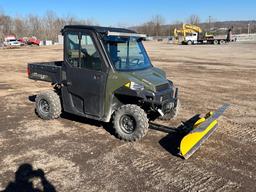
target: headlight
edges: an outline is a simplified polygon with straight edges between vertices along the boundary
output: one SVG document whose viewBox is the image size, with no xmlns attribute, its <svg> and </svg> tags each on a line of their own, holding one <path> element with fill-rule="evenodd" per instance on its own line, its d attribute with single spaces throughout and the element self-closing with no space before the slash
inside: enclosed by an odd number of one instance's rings
<svg viewBox="0 0 256 192">
<path fill-rule="evenodd" d="M 133 90 L 144 90 L 144 86 L 140 84 L 138 84 L 134 82 L 130 82 L 126 84 L 125 85 L 125 86 Z"/>
<path fill-rule="evenodd" d="M 170 80 L 168 80 L 169 84 L 172 86 L 173 86 L 173 82 Z"/>
</svg>

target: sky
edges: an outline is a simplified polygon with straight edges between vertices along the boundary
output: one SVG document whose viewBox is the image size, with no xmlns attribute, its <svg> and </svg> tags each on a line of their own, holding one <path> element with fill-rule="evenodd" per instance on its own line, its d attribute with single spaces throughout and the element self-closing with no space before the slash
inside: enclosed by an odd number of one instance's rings
<svg viewBox="0 0 256 192">
<path fill-rule="evenodd" d="M 178 20 L 181 21 L 185 21 L 190 15 L 194 14 L 199 16 L 201 21 L 204 22 L 208 21 L 209 16 L 216 21 L 239 20 L 256 20 L 256 0 L 214 0 L 210 1 L 204 0 L 185 0 L 181 1 L 163 0 L 111 0 L 104 1 L 102 0 L 0 0 L 0 10 L 6 14 L 12 16 L 24 16 L 31 14 L 40 16 L 44 15 L 47 11 L 54 11 L 59 17 L 73 16 L 82 19 L 94 19 L 98 24 L 108 26 L 133 26 L 142 24 L 145 22 L 150 20 L 155 15 L 161 15 L 165 20 L 165 24 L 171 24 Z"/>
</svg>

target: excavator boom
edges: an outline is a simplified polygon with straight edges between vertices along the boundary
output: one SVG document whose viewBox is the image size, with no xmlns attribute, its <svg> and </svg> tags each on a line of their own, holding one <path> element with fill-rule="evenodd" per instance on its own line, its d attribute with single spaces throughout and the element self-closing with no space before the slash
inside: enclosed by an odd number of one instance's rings
<svg viewBox="0 0 256 192">
<path fill-rule="evenodd" d="M 184 30 L 188 29 L 198 33 L 201 33 L 202 31 L 202 29 L 198 26 L 190 24 L 183 24 L 183 30 Z"/>
<path fill-rule="evenodd" d="M 179 36 L 182 36 L 184 41 L 185 41 L 185 39 L 187 35 L 187 34 L 196 33 L 201 33 L 202 31 L 202 29 L 198 26 L 190 24 L 183 24 L 181 29 L 176 29 L 175 27 L 174 32 L 174 36 L 177 41 L 179 40 Z"/>
</svg>

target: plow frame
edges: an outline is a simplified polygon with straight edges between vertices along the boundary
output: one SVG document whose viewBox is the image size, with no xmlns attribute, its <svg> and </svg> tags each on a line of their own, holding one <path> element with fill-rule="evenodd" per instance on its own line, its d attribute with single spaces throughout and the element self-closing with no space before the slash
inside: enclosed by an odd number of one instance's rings
<svg viewBox="0 0 256 192">
<path fill-rule="evenodd" d="M 169 127 L 152 123 L 149 124 L 151 129 L 167 133 L 168 133 L 171 140 L 175 139 L 175 142 L 168 140 L 163 139 L 160 144 L 169 151 L 172 151 L 172 154 L 183 158 L 187 159 L 198 150 L 201 145 L 216 131 L 218 127 L 218 123 L 217 119 L 224 113 L 229 106 L 229 104 L 224 104 L 215 111 L 216 112 L 211 112 L 207 113 L 204 117 L 201 117 L 200 114 L 195 115 L 187 121 L 183 122 L 177 127 Z M 168 146 L 169 143 L 174 146 Z M 170 136 L 175 135 L 174 138 Z"/>
</svg>

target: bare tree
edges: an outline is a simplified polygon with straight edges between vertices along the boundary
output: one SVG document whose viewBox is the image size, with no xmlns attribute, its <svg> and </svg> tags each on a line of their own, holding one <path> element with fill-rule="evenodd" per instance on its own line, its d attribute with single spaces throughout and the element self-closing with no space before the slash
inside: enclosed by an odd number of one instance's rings
<svg viewBox="0 0 256 192">
<path fill-rule="evenodd" d="M 43 18 L 45 29 L 45 35 L 47 39 L 56 40 L 57 38 L 58 31 L 61 29 L 56 29 L 55 22 L 57 19 L 57 15 L 52 11 L 47 11 L 45 17 Z"/>
<path fill-rule="evenodd" d="M 29 32 L 28 30 L 27 35 L 31 36 L 35 36 L 39 38 L 42 38 L 43 36 L 44 27 L 43 26 L 42 19 L 37 16 L 33 15 L 29 15 L 27 18 L 27 23 Z"/>
<path fill-rule="evenodd" d="M 65 19 L 64 17 L 65 23 L 67 25 L 71 25 L 75 24 L 76 19 L 75 18 L 75 17 L 68 15 L 68 17 L 67 15 Z"/>
<path fill-rule="evenodd" d="M 27 21 L 23 18 L 19 17 L 15 17 L 17 18 L 14 18 L 13 22 L 14 28 L 14 34 L 20 34 L 18 35 L 22 37 L 27 35 L 29 30 L 28 27 Z"/>
<path fill-rule="evenodd" d="M 187 23 L 195 25 L 198 25 L 200 22 L 200 17 L 199 16 L 194 14 L 195 15 L 191 15 L 187 20 Z"/>
<path fill-rule="evenodd" d="M 164 23 L 165 22 L 164 18 L 160 15 L 155 15 L 154 17 L 153 15 L 152 22 L 154 25 L 154 27 L 155 35 L 158 36 L 161 34 L 161 27 Z"/>
<path fill-rule="evenodd" d="M 152 21 L 148 21 L 150 22 L 147 22 L 142 25 L 138 27 L 137 26 L 137 30 L 139 33 L 143 33 L 148 35 L 151 36 L 155 35 L 155 25 Z"/>
<path fill-rule="evenodd" d="M 3 34 L 11 34 L 13 30 L 12 21 L 12 20 L 10 16 L 7 16 L 3 14 L 1 15 L 0 16 L 0 27 Z"/>
<path fill-rule="evenodd" d="M 174 21 L 168 28 L 169 28 L 169 34 L 167 35 L 174 35 L 174 29 L 180 29 L 182 26 L 183 22 L 179 20 Z"/>
<path fill-rule="evenodd" d="M 216 19 L 211 16 L 209 16 L 208 21 L 207 19 L 209 30 L 209 31 L 214 30 L 216 28 L 220 28 L 220 27 L 217 23 L 217 19 Z"/>
</svg>

